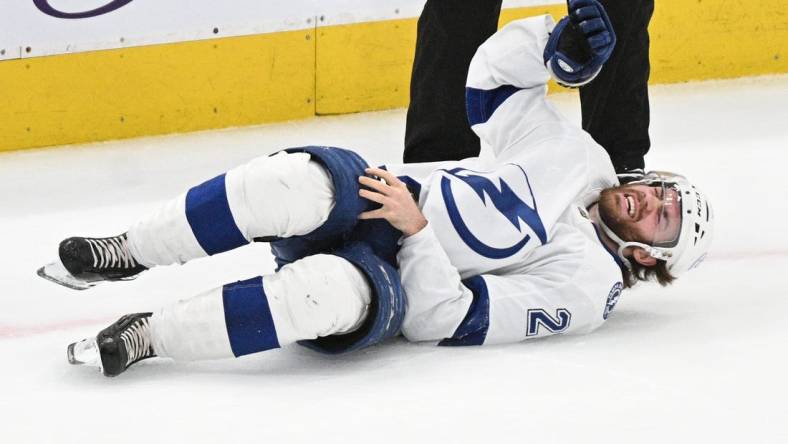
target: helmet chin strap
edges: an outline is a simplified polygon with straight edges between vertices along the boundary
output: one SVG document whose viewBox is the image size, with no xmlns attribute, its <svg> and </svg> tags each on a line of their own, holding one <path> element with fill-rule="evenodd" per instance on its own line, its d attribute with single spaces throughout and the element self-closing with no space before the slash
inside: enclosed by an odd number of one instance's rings
<svg viewBox="0 0 788 444">
<path fill-rule="evenodd" d="M 630 271 L 632 271 L 632 264 L 630 258 L 626 257 L 624 253 L 624 250 L 629 247 L 637 247 L 641 248 L 656 259 L 665 260 L 670 257 L 670 253 L 663 250 L 663 249 L 639 242 L 631 241 L 625 241 L 618 236 L 605 222 L 601 212 L 599 212 L 598 222 L 603 231 L 609 238 L 615 242 L 618 247 L 617 254 L 622 260 Z"/>
</svg>

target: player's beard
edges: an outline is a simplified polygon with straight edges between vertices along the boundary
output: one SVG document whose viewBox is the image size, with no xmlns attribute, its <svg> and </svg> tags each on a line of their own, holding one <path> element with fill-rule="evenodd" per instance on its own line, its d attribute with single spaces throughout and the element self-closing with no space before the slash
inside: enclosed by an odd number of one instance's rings
<svg viewBox="0 0 788 444">
<path fill-rule="evenodd" d="M 603 222 L 624 241 L 639 241 L 636 234 L 632 228 L 628 223 L 631 219 L 622 217 L 620 211 L 620 205 L 617 201 L 616 197 L 622 198 L 620 191 L 626 187 L 625 185 L 604 189 L 600 194 L 600 198 L 598 204 L 598 212 Z"/>
</svg>

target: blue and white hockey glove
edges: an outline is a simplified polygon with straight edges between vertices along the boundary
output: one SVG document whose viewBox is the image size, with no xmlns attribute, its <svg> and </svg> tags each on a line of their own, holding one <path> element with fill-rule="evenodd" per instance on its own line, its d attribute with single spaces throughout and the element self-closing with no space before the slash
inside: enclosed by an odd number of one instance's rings
<svg viewBox="0 0 788 444">
<path fill-rule="evenodd" d="M 594 79 L 613 51 L 616 41 L 615 33 L 606 12 L 601 4 L 595 0 L 568 0 L 568 9 L 569 15 L 560 20 L 556 25 L 547 42 L 543 55 L 545 66 L 559 84 L 569 87 L 579 87 Z"/>
</svg>

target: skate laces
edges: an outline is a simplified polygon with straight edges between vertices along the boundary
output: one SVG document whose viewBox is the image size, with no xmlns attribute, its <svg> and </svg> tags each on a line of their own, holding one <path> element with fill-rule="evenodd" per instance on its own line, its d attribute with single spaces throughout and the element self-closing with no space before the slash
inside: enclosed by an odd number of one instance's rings
<svg viewBox="0 0 788 444">
<path fill-rule="evenodd" d="M 121 333 L 121 338 L 125 346 L 128 357 L 126 366 L 136 361 L 153 355 L 152 342 L 149 332 L 149 317 L 144 317 L 137 320 Z"/>
<path fill-rule="evenodd" d="M 116 237 L 100 239 L 86 238 L 86 240 L 90 246 L 93 257 L 93 266 L 100 269 L 105 268 L 120 268 L 129 269 L 137 266 L 137 262 L 131 254 L 126 243 L 125 235 Z"/>
</svg>

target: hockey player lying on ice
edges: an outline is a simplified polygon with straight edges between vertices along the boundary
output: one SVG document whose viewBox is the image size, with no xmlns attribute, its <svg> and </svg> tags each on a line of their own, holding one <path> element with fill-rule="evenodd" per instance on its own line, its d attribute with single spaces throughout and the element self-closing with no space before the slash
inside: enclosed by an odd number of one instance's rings
<svg viewBox="0 0 788 444">
<path fill-rule="evenodd" d="M 548 15 L 510 23 L 481 46 L 471 64 L 467 88 L 469 120 L 475 132 L 495 151 L 492 163 L 473 158 L 455 162 L 397 165 L 371 169 L 361 156 L 344 149 L 314 146 L 288 149 L 250 162 L 196 186 L 130 227 L 127 233 L 111 238 L 70 238 L 60 243 L 59 260 L 39 270 L 40 275 L 73 288 L 86 288 L 100 281 L 131 279 L 150 267 L 180 263 L 237 248 L 253 241 L 268 241 L 280 267 L 276 273 L 225 285 L 152 312 L 126 315 L 96 336 L 68 346 L 70 363 L 98 365 L 106 376 L 115 376 L 137 361 L 155 356 L 184 360 L 218 359 L 259 352 L 296 342 L 324 353 L 343 353 L 375 344 L 401 333 L 410 341 L 427 341 L 442 345 L 474 345 L 513 342 L 555 334 L 586 334 L 600 326 L 613 309 L 623 288 L 650 277 L 664 284 L 703 261 L 709 245 L 713 220 L 706 197 L 679 175 L 649 172 L 643 179 L 620 187 L 609 157 L 586 133 L 557 113 L 545 97 L 549 75 L 571 86 L 591 80 L 611 52 L 615 38 L 601 6 L 592 0 L 570 1 L 570 17 L 555 26 Z"/>
</svg>

